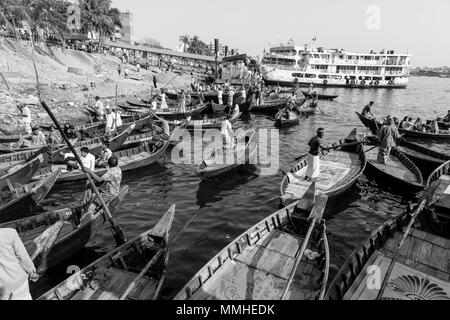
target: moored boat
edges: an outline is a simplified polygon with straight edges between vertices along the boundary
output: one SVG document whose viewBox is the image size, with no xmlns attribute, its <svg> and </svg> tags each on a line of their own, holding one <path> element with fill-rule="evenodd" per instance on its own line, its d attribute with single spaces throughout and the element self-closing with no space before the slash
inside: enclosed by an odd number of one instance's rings
<svg viewBox="0 0 450 320">
<path fill-rule="evenodd" d="M 1 201 L 0 206 L 0 223 L 6 222 L 23 218 L 32 215 L 34 209 L 46 196 L 49 193 L 60 174 L 60 171 L 55 171 L 50 175 L 36 182 L 24 185 L 13 187 L 8 190 L 0 192 L 0 197 Z"/>
<path fill-rule="evenodd" d="M 93 262 L 38 298 L 38 300 L 119 300 L 123 299 L 134 300 L 155 300 L 159 298 L 165 277 L 169 256 L 169 235 L 175 212 L 175 206 L 172 206 L 168 211 L 153 228 L 135 237 Z"/>
<path fill-rule="evenodd" d="M 209 129 L 221 129 L 221 126 L 222 122 L 227 118 L 222 116 L 222 117 L 209 118 L 205 120 L 191 120 L 187 123 L 186 128 L 187 130 L 194 131 L 198 129 L 203 131 Z M 233 124 L 239 119 L 242 114 L 243 113 L 234 113 L 230 119 L 229 120 L 231 124 Z"/>
<path fill-rule="evenodd" d="M 221 148 L 214 150 L 214 154 L 203 161 L 197 168 L 196 173 L 201 179 L 207 181 L 218 177 L 236 170 L 249 163 L 251 159 L 256 159 L 255 157 L 257 149 L 256 144 L 256 133 L 254 129 L 248 129 L 250 130 L 240 132 L 243 134 L 237 136 L 237 143 L 236 147 L 226 148 L 227 149 Z"/>
<path fill-rule="evenodd" d="M 430 176 L 428 180 L 425 195 L 429 195 L 428 204 L 426 207 L 424 216 L 434 233 L 444 236 L 448 238 L 450 235 L 450 160 L 436 169 Z"/>
<path fill-rule="evenodd" d="M 331 101 L 337 98 L 339 96 L 337 95 L 319 94 L 317 96 L 319 100 L 327 100 Z M 313 98 L 313 95 L 308 92 L 309 91 L 304 91 L 302 90 L 303 95 L 307 98 Z"/>
<path fill-rule="evenodd" d="M 13 186 L 18 184 L 23 185 L 28 183 L 44 161 L 44 158 L 42 154 L 39 154 L 38 156 L 31 158 L 28 162 L 24 163 L 19 163 L 12 166 L 4 169 L 0 169 L 0 183 L 7 185 L 11 184 Z"/>
<path fill-rule="evenodd" d="M 239 236 L 223 249 L 196 273 L 192 278 L 179 292 L 174 299 L 179 300 L 276 300 L 284 299 L 293 300 L 305 300 L 322 299 L 326 289 L 329 265 L 329 255 L 328 244 L 325 231 L 324 221 L 317 227 L 307 221 L 308 217 L 322 216 L 328 199 L 322 194 L 316 197 L 314 185 L 312 185 L 302 199 L 262 220 Z M 309 238 L 311 230 L 316 230 L 315 237 Z"/>
<path fill-rule="evenodd" d="M 360 120 L 363 124 L 365 126 L 371 130 L 372 134 L 377 135 L 379 130 L 382 126 L 382 123 L 378 121 L 375 119 L 370 119 L 365 117 L 361 114 L 357 112 L 356 113 L 357 115 Z"/>
<path fill-rule="evenodd" d="M 346 147 L 345 144 L 355 144 L 357 132 L 355 128 L 350 135 L 343 141 L 335 142 L 333 145 L 336 149 L 320 156 L 320 164 L 321 168 L 319 177 L 316 180 L 316 187 L 318 191 L 327 194 L 330 199 L 334 198 L 349 189 L 363 173 L 366 167 L 367 161 L 364 151 L 359 143 L 352 147 Z M 301 198 L 310 186 L 312 182 L 306 181 L 305 179 L 308 163 L 308 156 L 304 155 L 299 161 L 296 166 L 289 171 L 284 177 L 281 183 L 280 189 L 281 195 L 281 203 L 285 206 Z"/>
<path fill-rule="evenodd" d="M 396 256 L 398 245 L 404 234 L 404 228 L 410 220 L 410 214 L 403 214 L 386 222 L 371 233 L 370 237 L 360 247 L 354 251 L 341 268 L 330 285 L 326 297 L 331 300 L 377 300 L 381 287 L 381 282 L 385 278 L 390 265 L 394 263 L 382 295 L 380 300 L 450 300 L 450 273 L 448 261 L 450 254 L 450 245 L 449 241 L 441 237 L 412 228 L 405 239 L 402 247 Z"/>
<path fill-rule="evenodd" d="M 419 144 L 404 140 L 397 148 L 417 165 L 423 174 L 427 176 L 432 172 L 438 167 L 447 161 L 450 161 L 450 155 L 432 150 L 432 149 Z"/>
<path fill-rule="evenodd" d="M 255 105 L 252 106 L 250 112 L 255 113 L 270 114 L 274 115 L 281 109 L 287 106 L 287 99 L 278 99 L 276 100 L 269 100 L 262 102 L 264 103 L 259 106 Z"/>
<path fill-rule="evenodd" d="M 366 169 L 376 173 L 377 178 L 382 178 L 383 182 L 388 182 L 390 186 L 396 186 L 404 190 L 409 190 L 413 192 L 417 192 L 424 189 L 424 180 L 421 172 L 413 162 L 396 148 L 392 148 L 389 158 L 386 164 L 378 162 L 379 147 L 366 146 L 365 151 L 368 164 Z"/>
<path fill-rule="evenodd" d="M 34 261 L 37 272 L 41 275 L 45 274 L 49 270 L 59 265 L 78 252 L 88 243 L 92 240 L 101 228 L 106 224 L 108 219 L 101 205 L 98 205 L 89 212 L 87 210 L 89 203 L 84 206 L 82 205 L 59 210 L 53 212 L 41 214 L 27 218 L 2 224 L 0 228 L 13 228 L 17 231 L 25 246 L 30 256 L 35 256 Z M 51 228 L 59 223 L 60 229 L 51 247 L 48 251 L 39 256 L 35 254 L 39 247 L 35 245 L 41 237 Z M 107 202 L 108 208 L 111 214 L 115 214 L 117 210 L 128 191 L 128 186 L 123 186 L 118 195 Z"/>
<path fill-rule="evenodd" d="M 299 124 L 301 119 L 307 117 L 305 114 L 299 113 L 295 111 L 289 113 L 289 117 L 286 117 L 286 109 L 281 109 L 275 116 L 275 126 L 277 127 L 284 128 L 294 126 Z"/>
<path fill-rule="evenodd" d="M 403 135 L 404 137 L 408 138 L 412 138 L 424 140 L 433 140 L 446 142 L 450 142 L 450 131 L 448 130 L 440 130 L 439 133 L 426 132 L 411 130 L 407 130 L 399 128 L 399 133 Z"/>
</svg>

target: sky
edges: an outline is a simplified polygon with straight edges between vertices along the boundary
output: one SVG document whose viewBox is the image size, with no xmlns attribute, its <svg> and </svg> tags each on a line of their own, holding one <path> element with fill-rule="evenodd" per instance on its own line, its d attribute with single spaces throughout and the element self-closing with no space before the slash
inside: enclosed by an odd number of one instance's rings
<svg viewBox="0 0 450 320">
<path fill-rule="evenodd" d="M 164 47 L 176 49 L 180 35 L 197 35 L 208 44 L 216 38 L 231 48 L 239 48 L 240 52 L 261 57 L 264 49 L 270 44 L 276 44 L 293 39 L 297 45 L 302 45 L 311 41 L 312 37 L 317 36 L 317 45 L 327 48 L 335 48 L 364 53 L 374 50 L 379 51 L 383 49 L 413 54 L 412 65 L 433 67 L 446 65 L 450 66 L 450 0 L 317 0 L 313 1 L 297 0 L 172 0 L 155 1 L 135 0 L 113 0 L 113 6 L 133 13 L 134 41 L 148 37 L 159 40 Z"/>
</svg>

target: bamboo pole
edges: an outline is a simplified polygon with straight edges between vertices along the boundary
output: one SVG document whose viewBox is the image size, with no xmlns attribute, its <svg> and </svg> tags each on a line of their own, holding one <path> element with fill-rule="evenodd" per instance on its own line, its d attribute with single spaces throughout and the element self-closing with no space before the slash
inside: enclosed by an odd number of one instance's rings
<svg viewBox="0 0 450 320">
<path fill-rule="evenodd" d="M 419 205 L 419 206 L 414 212 L 411 216 L 411 218 L 408 224 L 401 240 L 397 248 L 393 258 L 388 268 L 381 287 L 378 293 L 376 300 L 380 300 L 383 296 L 383 295 L 388 283 L 388 281 L 392 272 L 396 262 L 399 256 L 400 250 L 403 246 L 404 242 L 408 235 L 411 228 L 415 221 L 417 217 L 422 211 L 426 205 L 427 201 L 426 199 L 423 199 Z"/>
<path fill-rule="evenodd" d="M 76 159 L 82 171 L 85 172 L 86 177 L 92 187 L 94 192 L 100 201 L 104 211 L 106 214 L 109 222 L 114 232 L 114 238 L 118 244 L 122 244 L 126 242 L 126 239 L 121 229 L 115 222 L 108 207 L 105 202 L 94 182 L 89 174 L 84 171 L 84 167 L 82 163 L 81 159 L 73 146 L 70 141 L 65 134 L 62 128 L 50 109 L 47 105 L 45 101 L 42 100 L 40 92 L 40 88 L 39 77 L 36 65 L 33 56 L 32 60 L 35 72 L 36 78 L 37 88 L 39 101 L 50 117 L 59 131 L 63 139 L 66 143 Z"/>
</svg>

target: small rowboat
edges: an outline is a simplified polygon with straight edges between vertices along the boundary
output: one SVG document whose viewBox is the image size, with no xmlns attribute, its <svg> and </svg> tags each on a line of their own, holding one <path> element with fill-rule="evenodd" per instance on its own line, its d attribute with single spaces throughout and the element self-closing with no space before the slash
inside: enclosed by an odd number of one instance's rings
<svg viewBox="0 0 450 320">
<path fill-rule="evenodd" d="M 318 99 L 321 100 L 327 100 L 331 101 L 337 98 L 339 96 L 337 95 L 332 95 L 322 94 L 318 94 Z M 313 97 L 314 96 L 307 91 L 303 91 L 302 89 L 302 92 L 305 97 L 310 99 L 313 98 Z"/>
<path fill-rule="evenodd" d="M 230 107 L 229 107 L 226 105 L 221 105 L 211 101 L 210 104 L 211 104 L 212 112 L 215 113 L 223 113 L 223 112 L 227 113 L 230 111 Z M 239 111 L 242 112 L 250 112 L 250 111 L 252 108 L 252 101 L 249 100 L 241 104 L 239 104 Z"/>
<path fill-rule="evenodd" d="M 439 133 L 423 132 L 411 130 L 407 130 L 399 128 L 399 133 L 403 135 L 407 138 L 423 139 L 434 140 L 449 142 L 450 142 L 450 131 L 446 130 L 448 131 L 441 130 Z"/>
<path fill-rule="evenodd" d="M 193 131 L 200 130 L 204 131 L 208 129 L 221 129 L 222 122 L 227 118 L 225 117 L 218 117 L 214 118 L 209 118 L 206 120 L 190 120 L 186 126 L 186 130 Z M 229 119 L 230 123 L 233 124 L 239 119 L 242 114 L 243 113 L 234 113 L 232 117 L 232 118 Z"/>
<path fill-rule="evenodd" d="M 315 198 L 315 189 L 313 184 L 301 201 L 298 201 L 266 218 L 244 232 L 223 249 L 194 275 L 192 279 L 186 284 L 174 298 L 176 300 L 280 300 L 287 291 L 286 299 L 293 300 L 307 300 L 322 299 L 326 288 L 329 265 L 329 253 L 324 224 L 314 228 L 316 235 L 310 241 L 306 240 L 308 225 L 307 218 L 313 212 L 323 214 L 327 201 L 326 196 L 320 195 Z M 301 250 L 305 246 L 307 254 L 302 256 L 298 268 L 294 269 Z M 296 273 L 292 283 L 289 280 L 292 273 Z"/>
<path fill-rule="evenodd" d="M 426 219 L 428 224 L 431 226 L 433 233 L 439 234 L 443 236 L 448 236 L 450 233 L 450 160 L 436 169 L 430 176 L 427 182 L 427 188 L 425 194 L 432 194 L 432 199 L 428 199 L 432 205 L 428 205 L 425 210 L 425 214 L 423 215 Z"/>
<path fill-rule="evenodd" d="M 413 142 L 404 141 L 396 148 L 404 154 L 416 164 L 422 172 L 424 174 L 428 175 L 432 172 L 438 167 L 443 164 L 447 161 L 450 161 L 450 155 L 443 153 L 441 153 Z"/>
<path fill-rule="evenodd" d="M 377 135 L 379 130 L 382 126 L 382 123 L 374 119 L 370 119 L 365 117 L 361 114 L 357 112 L 356 113 L 358 117 L 364 125 L 365 127 L 369 128 L 374 135 Z"/>
<path fill-rule="evenodd" d="M 85 245 L 91 241 L 100 230 L 107 222 L 107 217 L 100 204 L 87 213 L 88 205 L 76 207 L 68 208 L 23 219 L 7 223 L 0 225 L 0 228 L 11 228 L 17 231 L 25 246 L 30 256 L 34 256 L 33 261 L 38 272 L 41 276 L 53 268 L 59 265 L 83 249 Z M 46 252 L 42 252 L 41 255 L 36 255 L 36 251 L 42 250 L 39 245 L 49 230 L 54 228 L 59 225 L 59 229 L 50 249 Z M 128 191 L 128 186 L 124 186 L 118 195 L 107 202 L 108 208 L 111 214 L 114 214 L 117 210 Z"/>
<path fill-rule="evenodd" d="M 44 157 L 41 154 L 24 163 L 20 163 L 4 169 L 0 169 L 0 182 L 2 190 L 4 185 L 15 185 L 19 184 L 23 185 L 28 183 L 37 171 L 44 161 Z"/>
<path fill-rule="evenodd" d="M 22 139 L 30 139 L 31 137 L 31 135 L 25 133 L 23 134 L 5 135 L 0 135 L 0 143 L 16 143 Z"/>
<path fill-rule="evenodd" d="M 281 109 L 287 106 L 287 100 L 285 99 L 277 99 L 279 100 L 266 101 L 260 106 L 253 105 L 251 111 L 253 113 L 257 113 L 270 114 L 274 115 Z"/>
<path fill-rule="evenodd" d="M 297 125 L 299 124 L 301 119 L 307 118 L 307 115 L 302 113 L 295 112 L 290 112 L 291 117 L 287 118 L 286 117 L 286 109 L 281 109 L 275 116 L 275 126 L 281 128 L 285 128 Z"/>
<path fill-rule="evenodd" d="M 18 219 L 32 215 L 34 209 L 46 196 L 53 186 L 61 172 L 57 171 L 37 182 L 32 183 L 15 187 L 15 188 L 9 185 L 9 190 L 0 192 L 0 223 L 2 223 Z"/>
<path fill-rule="evenodd" d="M 169 258 L 169 250 L 168 246 L 169 234 L 173 222 L 176 206 L 172 206 L 156 225 L 148 231 L 137 236 L 90 264 L 38 298 L 38 300 L 118 300 L 122 299 L 135 300 L 155 300 L 159 298 L 164 280 Z M 130 285 L 136 280 L 135 286 Z"/>
<path fill-rule="evenodd" d="M 390 185 L 394 185 L 414 192 L 420 191 L 424 189 L 424 180 L 421 172 L 413 162 L 396 148 L 392 148 L 388 162 L 385 164 L 379 163 L 377 159 L 378 157 L 379 148 L 377 147 L 366 146 L 366 156 L 368 163 L 367 170 L 371 171 L 376 174 L 376 177 L 383 177 L 383 182 L 388 181 Z"/>
<path fill-rule="evenodd" d="M 450 128 L 450 122 L 446 121 L 439 121 L 437 122 L 440 130 L 449 130 Z"/>
<path fill-rule="evenodd" d="M 303 101 L 300 103 L 296 105 L 298 105 L 301 112 L 306 115 L 313 115 L 317 113 L 318 107 L 316 103 L 312 102 L 307 105 L 308 106 L 302 107 L 305 103 L 307 101 Z"/>
<path fill-rule="evenodd" d="M 82 141 L 78 141 L 73 144 L 73 147 L 78 151 L 83 147 L 87 147 L 92 155 L 93 155 L 97 158 L 99 157 L 102 151 L 103 141 L 106 137 L 106 136 L 86 140 Z M 120 149 L 120 148 L 130 135 L 134 129 L 135 125 L 133 124 L 123 131 L 109 138 L 108 148 L 113 152 L 114 152 Z M 64 160 L 60 153 L 69 153 L 70 151 L 68 147 L 64 147 L 58 149 L 52 153 L 51 159 L 51 163 L 55 164 L 63 162 Z"/>
<path fill-rule="evenodd" d="M 329 152 L 328 154 L 320 156 L 320 161 L 321 171 L 319 176 L 316 180 L 316 187 L 318 191 L 327 194 L 329 199 L 334 198 L 348 190 L 364 172 L 367 162 L 363 148 L 359 144 L 354 148 L 349 148 L 339 147 L 346 143 L 352 143 L 356 141 L 357 130 L 355 128 L 350 135 L 343 141 L 334 142 L 333 147 L 337 147 L 338 149 Z M 281 203 L 285 206 L 301 198 L 312 183 L 305 180 L 308 163 L 308 156 L 304 156 L 295 167 L 290 170 L 284 177 L 281 183 L 280 189 L 281 193 Z"/>
<path fill-rule="evenodd" d="M 448 262 L 450 254 L 450 242 L 443 238 L 412 228 L 404 242 L 389 278 L 386 288 L 382 296 L 381 300 L 450 300 L 450 272 Z M 326 297 L 331 300 L 376 300 L 382 283 L 386 275 L 388 268 L 393 261 L 400 241 L 404 233 L 403 229 L 408 223 L 410 219 L 410 214 L 404 214 L 396 218 L 391 219 L 375 230 L 360 248 L 356 249 L 344 264 L 337 274 L 329 287 Z"/>
<path fill-rule="evenodd" d="M 224 154 L 224 148 L 215 149 L 212 155 L 203 161 L 198 167 L 196 171 L 197 175 L 203 180 L 208 181 L 210 180 L 239 169 L 246 164 L 250 163 L 252 159 L 255 160 L 256 153 L 257 149 L 256 144 L 256 133 L 254 129 L 250 129 L 237 136 L 237 147 L 226 148 Z"/>
<path fill-rule="evenodd" d="M 32 159 L 36 158 L 39 154 L 43 154 L 44 162 L 40 165 L 45 167 L 49 158 L 51 154 L 51 147 L 44 147 L 40 149 L 35 151 L 31 150 L 18 152 L 2 155 L 0 155 L 0 170 L 8 168 L 14 166 L 18 164 L 27 162 Z"/>
<path fill-rule="evenodd" d="M 134 124 L 134 131 L 139 131 L 148 126 L 152 124 L 153 120 L 153 116 L 151 113 L 147 113 L 132 119 L 123 119 L 123 125 L 116 131 L 121 132 L 127 129 L 130 125 Z M 82 137 L 87 138 L 95 138 L 101 136 L 105 136 L 106 132 L 104 123 L 103 126 L 93 126 L 85 128 L 80 131 Z"/>
<path fill-rule="evenodd" d="M 194 116 L 198 115 L 204 111 L 207 106 L 207 104 L 203 104 L 203 105 L 200 104 L 196 106 L 191 108 L 186 108 L 186 112 L 181 112 L 181 108 L 171 108 L 164 110 L 159 109 L 155 111 L 151 111 L 157 116 L 164 119 L 169 121 L 180 120 L 184 119 L 188 116 Z"/>
</svg>

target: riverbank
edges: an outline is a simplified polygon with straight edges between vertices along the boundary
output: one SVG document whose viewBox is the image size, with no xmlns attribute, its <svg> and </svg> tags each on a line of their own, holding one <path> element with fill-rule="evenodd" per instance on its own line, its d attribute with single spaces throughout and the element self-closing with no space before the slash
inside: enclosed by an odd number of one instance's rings
<svg viewBox="0 0 450 320">
<path fill-rule="evenodd" d="M 150 94 L 154 75 L 160 87 L 168 83 L 167 88 L 186 88 L 192 80 L 190 75 L 178 75 L 172 72 L 156 68 L 142 69 L 138 72 L 135 66 L 125 64 L 117 57 L 101 54 L 51 48 L 37 46 L 34 55 L 38 72 L 42 99 L 48 102 L 58 119 L 62 122 L 68 122 L 85 118 L 82 106 L 93 102 L 96 95 L 104 99 L 106 103 L 114 103 L 117 87 L 117 94 L 119 102 L 131 96 L 142 96 Z M 23 102 L 29 104 L 33 119 L 33 124 L 49 123 L 50 119 L 38 103 L 36 80 L 32 59 L 33 55 L 29 43 L 25 41 L 18 42 L 0 38 L 0 71 L 6 79 L 11 90 L 2 82 L 0 89 L 0 128 L 13 132 L 17 129 L 17 102 Z M 130 70 L 130 77 L 127 79 L 119 75 L 117 70 L 119 65 Z"/>
</svg>

